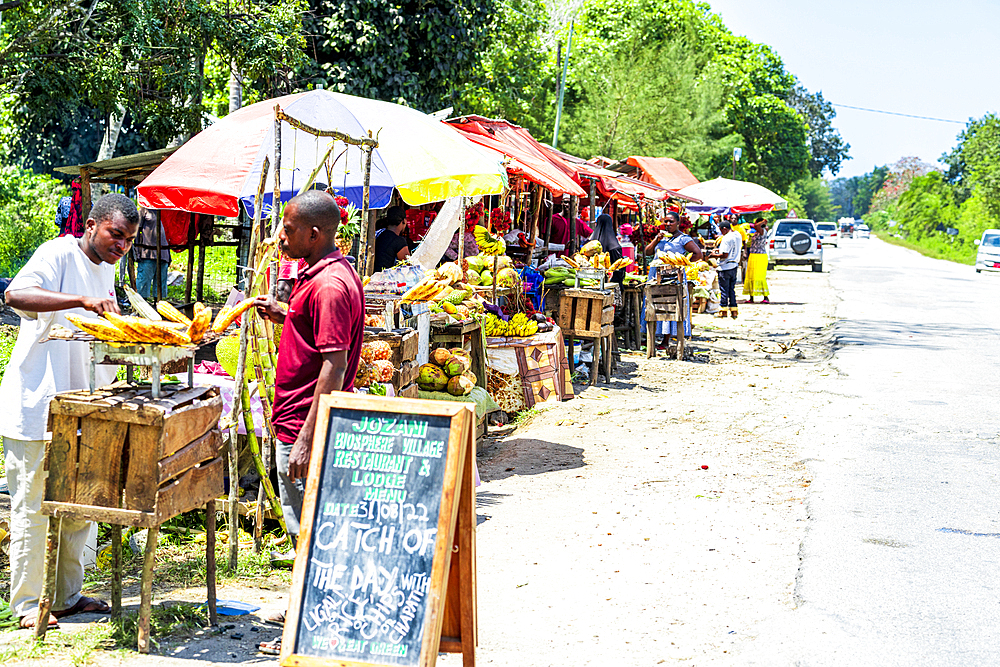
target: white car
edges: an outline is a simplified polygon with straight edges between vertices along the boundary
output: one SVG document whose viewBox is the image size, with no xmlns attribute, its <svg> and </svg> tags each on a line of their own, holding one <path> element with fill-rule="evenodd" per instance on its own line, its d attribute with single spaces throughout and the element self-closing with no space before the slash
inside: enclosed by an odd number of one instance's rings
<svg viewBox="0 0 1000 667">
<path fill-rule="evenodd" d="M 857 226 L 855 234 L 856 238 L 870 238 L 870 230 L 868 226 L 864 224 L 861 224 Z"/>
<path fill-rule="evenodd" d="M 822 272 L 823 262 L 822 242 L 816 229 L 816 223 L 808 219 L 782 219 L 777 221 L 769 235 L 768 244 L 768 255 L 769 269 L 779 264 L 790 265 L 811 265 L 813 272 Z"/>
<path fill-rule="evenodd" d="M 835 246 L 839 246 L 839 227 L 836 223 L 830 222 L 818 222 L 816 225 L 817 231 L 823 243 Z"/>
<path fill-rule="evenodd" d="M 975 241 L 975 243 L 978 247 L 975 265 L 975 269 L 978 274 L 982 271 L 1000 271 L 1000 229 L 986 229 L 983 233 L 982 238 Z"/>
</svg>

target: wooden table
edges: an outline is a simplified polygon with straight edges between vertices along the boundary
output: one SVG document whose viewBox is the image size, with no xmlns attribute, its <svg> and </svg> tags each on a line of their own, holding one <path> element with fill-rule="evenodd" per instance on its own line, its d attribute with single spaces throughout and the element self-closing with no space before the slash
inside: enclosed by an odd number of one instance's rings
<svg viewBox="0 0 1000 667">
<path fill-rule="evenodd" d="M 614 297 L 610 291 L 606 292 L 586 289 L 567 288 L 561 291 L 557 322 L 565 337 L 569 339 L 567 355 L 569 359 L 571 369 L 575 368 L 574 361 L 574 338 L 593 341 L 593 350 L 590 377 L 587 385 L 593 385 L 598 379 L 598 374 L 603 370 L 606 382 L 610 382 L 613 362 L 614 314 L 615 316 Z M 599 363 L 604 354 L 604 364 Z"/>
<path fill-rule="evenodd" d="M 447 346 L 464 348 L 467 341 L 470 345 L 471 369 L 476 378 L 476 385 L 488 391 L 487 358 L 484 339 L 481 333 L 481 327 L 477 320 L 470 320 L 441 327 L 432 324 L 430 338 L 431 348 L 443 347 Z M 489 431 L 485 414 L 482 422 L 476 425 L 476 436 L 484 435 Z"/>
<path fill-rule="evenodd" d="M 44 585 L 37 614 L 36 637 L 45 637 L 55 589 L 55 567 L 62 518 L 105 522 L 112 525 L 112 618 L 121 617 L 121 525 L 148 528 L 142 571 L 138 636 L 138 651 L 148 654 L 153 571 L 159 526 L 170 518 L 202 506 L 206 511 L 206 556 L 209 617 L 212 624 L 216 624 L 215 565 L 215 499 L 223 493 L 223 460 L 220 456 L 222 440 L 218 426 L 223 401 L 216 387 L 178 387 L 161 391 L 161 397 L 154 399 L 148 386 L 121 383 L 96 390 L 56 394 L 50 406 L 52 440 L 46 445 L 47 478 L 41 512 L 49 516 Z"/>
<path fill-rule="evenodd" d="M 677 277 L 678 283 L 667 283 L 647 282 L 644 289 L 646 303 L 645 310 L 647 358 L 656 357 L 656 322 L 676 322 L 677 332 L 676 359 L 683 360 L 685 341 L 685 323 L 690 317 L 690 308 L 691 292 L 684 270 L 679 268 L 676 273 L 669 272 Z"/>
</svg>

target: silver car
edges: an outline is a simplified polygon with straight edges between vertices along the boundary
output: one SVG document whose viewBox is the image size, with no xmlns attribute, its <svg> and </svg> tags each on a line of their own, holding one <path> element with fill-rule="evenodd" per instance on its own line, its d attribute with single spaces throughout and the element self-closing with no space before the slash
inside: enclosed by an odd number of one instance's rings
<svg viewBox="0 0 1000 667">
<path fill-rule="evenodd" d="M 839 226 L 833 222 L 818 222 L 816 225 L 817 231 L 823 243 L 835 246 L 839 246 Z"/>
<path fill-rule="evenodd" d="M 808 219 L 780 219 L 775 224 L 768 237 L 768 250 L 769 268 L 779 265 L 811 265 L 813 272 L 822 272 L 823 262 L 823 254 L 822 241 L 816 228 L 816 223 Z"/>
</svg>

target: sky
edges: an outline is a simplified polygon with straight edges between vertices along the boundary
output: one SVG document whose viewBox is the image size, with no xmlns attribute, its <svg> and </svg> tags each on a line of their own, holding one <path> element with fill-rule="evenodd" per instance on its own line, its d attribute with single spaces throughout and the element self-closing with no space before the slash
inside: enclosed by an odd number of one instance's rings
<svg viewBox="0 0 1000 667">
<path fill-rule="evenodd" d="M 824 3 L 795 0 L 707 0 L 731 31 L 772 47 L 782 57 L 786 68 L 811 92 L 821 91 L 827 101 L 837 104 L 966 122 L 1000 109 L 1000 71 L 996 64 L 1000 49 L 1000 0 L 911 0 L 831 0 Z M 914 156 L 933 164 L 954 147 L 965 125 L 906 118 L 837 107 L 833 125 L 850 145 L 850 157 L 836 176 L 852 177 L 868 172 L 875 166 L 888 165 L 905 156 Z"/>
</svg>

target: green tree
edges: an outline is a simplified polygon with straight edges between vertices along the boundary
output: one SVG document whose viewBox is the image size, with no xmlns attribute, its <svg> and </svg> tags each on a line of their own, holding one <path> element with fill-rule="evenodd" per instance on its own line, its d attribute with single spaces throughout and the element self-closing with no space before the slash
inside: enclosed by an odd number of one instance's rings
<svg viewBox="0 0 1000 667">
<path fill-rule="evenodd" d="M 491 22 L 484 48 L 478 54 L 478 61 L 461 92 L 456 114 L 476 114 L 492 118 L 503 118 L 515 124 L 526 127 L 534 136 L 543 137 L 550 128 L 558 73 L 543 44 L 543 32 L 546 27 L 547 11 L 542 0 L 506 0 L 499 7 Z"/>
<path fill-rule="evenodd" d="M 63 185 L 53 178 L 37 174 L 19 167 L 9 165 L 0 167 L 0 277 L 13 277 L 27 261 L 38 246 L 57 235 L 58 230 L 54 222 L 56 209 L 59 199 L 68 193 Z"/>
<path fill-rule="evenodd" d="M 974 191 L 978 192 L 994 217 L 1000 217 L 1000 119 L 996 114 L 990 113 L 979 119 L 971 121 L 958 137 L 958 144 L 954 150 L 942 159 L 949 165 L 948 180 L 959 187 L 958 195 L 961 202 Z"/>
<path fill-rule="evenodd" d="M 825 170 L 833 176 L 839 171 L 841 164 L 848 156 L 850 146 L 846 143 L 832 124 L 836 114 L 832 104 L 826 101 L 821 92 L 811 93 L 798 83 L 789 92 L 786 102 L 806 120 L 808 131 L 808 139 L 810 158 L 808 168 L 813 177 L 821 176 Z"/>
<path fill-rule="evenodd" d="M 307 23 L 314 63 L 301 73 L 343 93 L 405 104 L 427 112 L 433 112 L 458 103 L 465 84 L 473 78 L 480 64 L 479 52 L 487 46 L 498 4 L 495 0 L 428 0 L 424 1 L 358 0 L 310 0 L 312 18 Z"/>
<path fill-rule="evenodd" d="M 672 42 L 658 47 L 645 47 L 627 59 L 602 51 L 591 52 L 582 57 L 581 67 L 593 73 L 590 78 L 578 82 L 579 101 L 569 110 L 563 142 L 570 152 L 586 156 L 668 155 L 682 161 L 700 178 L 709 177 L 710 162 L 721 155 L 729 155 L 740 138 L 726 132 L 725 116 L 721 108 L 722 85 L 711 77 L 698 78 L 697 60 L 683 43 Z M 645 76 L 636 76 L 636 71 L 645 72 Z"/>
<path fill-rule="evenodd" d="M 836 213 L 828 185 L 822 178 L 815 177 L 803 179 L 792 184 L 786 193 L 786 197 L 789 201 L 789 208 L 794 208 L 799 216 L 817 221 L 830 221 L 835 219 Z"/>
<path fill-rule="evenodd" d="M 55 136 L 61 139 L 78 131 L 85 139 L 110 116 L 130 116 L 146 142 L 158 147 L 181 135 L 202 129 L 205 87 L 204 64 L 207 53 L 214 50 L 227 64 L 246 75 L 247 80 L 270 91 L 290 90 L 290 71 L 303 59 L 301 28 L 302 0 L 240 0 L 232 3 L 219 0 L 95 0 L 86 3 L 70 0 L 24 0 L 5 12 L 0 27 L 0 90 L 7 116 L 16 127 L 7 131 L 9 156 L 20 161 L 29 160 L 41 140 L 43 152 L 55 153 L 59 146 L 35 137 Z"/>
</svg>

